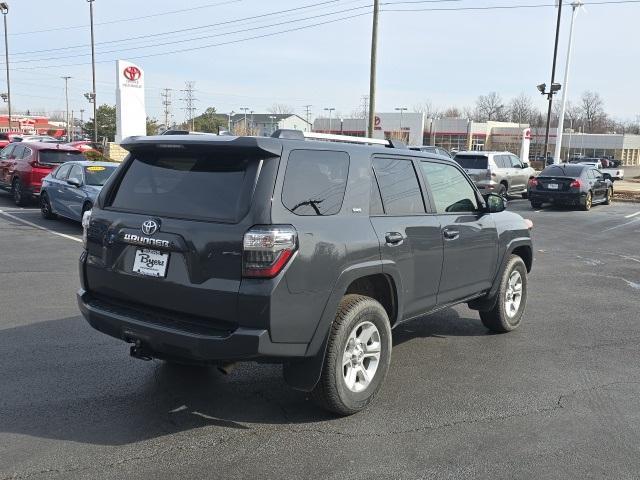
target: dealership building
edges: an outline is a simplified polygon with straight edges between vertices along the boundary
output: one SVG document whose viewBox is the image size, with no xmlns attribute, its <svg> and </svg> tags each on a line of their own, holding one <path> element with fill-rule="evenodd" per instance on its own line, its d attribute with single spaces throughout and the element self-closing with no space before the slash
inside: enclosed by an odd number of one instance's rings
<svg viewBox="0 0 640 480">
<path fill-rule="evenodd" d="M 398 138 L 410 145 L 437 145 L 450 151 L 479 150 L 505 150 L 520 155 L 523 135 L 531 135 L 529 157 L 544 156 L 545 129 L 529 129 L 529 125 L 505 122 L 474 122 L 466 119 L 452 118 L 427 118 L 422 113 L 394 113 L 378 113 L 375 118 L 375 138 Z M 627 165 L 640 165 L 640 135 L 616 134 L 582 134 L 568 131 L 563 135 L 562 146 L 562 158 L 577 155 L 604 157 L 611 156 Z M 317 132 L 357 136 L 366 136 L 367 120 L 363 118 L 317 118 L 312 128 Z M 556 133 L 553 128 L 549 141 L 549 151 L 553 152 L 555 147 Z"/>
<path fill-rule="evenodd" d="M 44 116 L 20 115 L 12 114 L 11 123 L 11 127 L 9 124 L 9 118 L 7 114 L 0 114 L 0 132 L 4 133 L 9 132 L 19 132 L 25 134 L 62 134 L 64 131 L 64 127 L 59 124 L 55 124 L 50 122 L 48 117 Z"/>
</svg>

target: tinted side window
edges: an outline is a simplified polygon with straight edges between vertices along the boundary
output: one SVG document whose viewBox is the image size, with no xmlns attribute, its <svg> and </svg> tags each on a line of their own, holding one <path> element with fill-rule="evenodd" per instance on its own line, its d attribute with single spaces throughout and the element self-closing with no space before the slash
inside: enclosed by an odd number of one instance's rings
<svg viewBox="0 0 640 480">
<path fill-rule="evenodd" d="M 25 151 L 25 146 L 23 145 L 17 145 L 14 150 L 12 155 L 17 159 L 21 159 L 23 157 L 24 149 Z"/>
<path fill-rule="evenodd" d="M 373 166 L 380 190 L 384 207 L 385 213 L 391 215 L 409 215 L 422 213 L 426 212 L 419 184 L 413 164 L 410 160 L 403 160 L 380 158 L 376 158 L 373 162 Z"/>
<path fill-rule="evenodd" d="M 437 213 L 467 212 L 474 212 L 478 210 L 478 205 L 474 190 L 467 180 L 459 170 L 452 166 L 444 164 L 427 162 L 421 162 L 421 167 L 426 180 L 430 186 L 435 203 Z"/>
<path fill-rule="evenodd" d="M 593 179 L 595 178 L 595 174 L 594 170 L 591 169 L 587 171 L 587 176 L 589 179 Z"/>
<path fill-rule="evenodd" d="M 69 171 L 70 170 L 72 165 L 70 164 L 65 164 L 67 165 L 63 165 L 59 168 L 58 169 L 55 174 L 55 178 L 61 180 L 65 180 Z"/>
<path fill-rule="evenodd" d="M 511 166 L 514 168 L 522 168 L 522 164 L 519 158 L 515 156 L 511 155 L 507 158 L 509 158 L 511 162 Z"/>
<path fill-rule="evenodd" d="M 282 194 L 282 201 L 286 208 L 297 215 L 308 216 L 319 215 L 323 216 L 336 214 L 340 211 L 343 201 L 347 180 L 349 165 L 349 155 L 344 152 L 305 150 L 295 150 L 290 153 L 286 171 Z"/>
<path fill-rule="evenodd" d="M 33 153 L 33 151 L 31 148 L 25 147 L 24 151 L 23 156 L 22 158 L 26 158 L 24 159 L 31 157 Z"/>
<path fill-rule="evenodd" d="M 502 155 L 498 155 L 494 156 L 494 161 L 496 164 L 498 168 L 511 168 L 511 164 L 508 160 L 508 158 Z"/>
<path fill-rule="evenodd" d="M 71 170 L 69 174 L 69 179 L 73 178 L 81 181 L 83 180 L 82 167 L 78 165 L 74 165 Z"/>
<path fill-rule="evenodd" d="M 15 145 L 9 145 L 0 151 L 0 158 L 8 158 L 12 153 L 15 147 Z"/>
<path fill-rule="evenodd" d="M 370 215 L 380 215 L 384 213 L 380 191 L 374 174 L 372 172 L 371 177 L 371 181 L 370 204 Z"/>
</svg>

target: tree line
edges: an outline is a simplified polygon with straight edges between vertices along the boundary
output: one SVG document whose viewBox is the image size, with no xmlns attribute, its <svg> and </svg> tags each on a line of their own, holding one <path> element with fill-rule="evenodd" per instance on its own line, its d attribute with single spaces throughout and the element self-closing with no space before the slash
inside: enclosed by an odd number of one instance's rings
<svg viewBox="0 0 640 480">
<path fill-rule="evenodd" d="M 430 100 L 415 105 L 413 111 L 419 113 L 424 113 L 426 117 L 431 118 L 445 117 L 452 118 L 466 118 L 476 122 L 498 121 L 528 124 L 533 127 L 545 127 L 547 114 L 535 106 L 533 99 L 528 95 L 523 93 L 507 101 L 497 92 L 491 92 L 485 95 L 480 95 L 473 106 L 461 108 L 454 106 L 442 109 L 436 107 Z M 604 102 L 599 93 L 585 90 L 577 101 L 568 101 L 565 113 L 564 128 L 587 133 L 621 133 L 640 134 L 640 114 L 632 121 L 618 121 L 606 112 Z M 551 127 L 556 128 L 558 124 L 560 105 L 560 98 L 555 98 L 551 121 Z"/>
</svg>

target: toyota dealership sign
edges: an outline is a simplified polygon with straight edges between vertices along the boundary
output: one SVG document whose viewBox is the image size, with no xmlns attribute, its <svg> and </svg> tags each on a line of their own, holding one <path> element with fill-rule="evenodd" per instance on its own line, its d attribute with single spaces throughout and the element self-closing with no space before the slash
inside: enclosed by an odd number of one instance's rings
<svg viewBox="0 0 640 480">
<path fill-rule="evenodd" d="M 116 95 L 116 115 L 117 119 L 116 138 L 117 143 L 121 142 L 125 137 L 140 135 L 146 135 L 146 114 L 144 92 L 144 72 L 139 66 L 127 61 L 121 60 L 116 61 L 117 86 Z"/>
</svg>

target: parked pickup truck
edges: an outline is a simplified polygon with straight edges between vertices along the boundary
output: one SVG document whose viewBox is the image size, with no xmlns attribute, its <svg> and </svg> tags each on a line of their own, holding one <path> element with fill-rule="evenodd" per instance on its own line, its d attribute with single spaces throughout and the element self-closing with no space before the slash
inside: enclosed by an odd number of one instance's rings
<svg viewBox="0 0 640 480">
<path fill-rule="evenodd" d="M 569 160 L 569 163 L 578 163 L 582 165 L 590 165 L 593 167 L 595 167 L 603 173 L 607 173 L 611 176 L 611 180 L 624 180 L 624 169 L 619 167 L 609 168 L 605 167 L 602 160 L 598 158 L 591 158 L 580 157 Z M 610 164 L 616 161 L 612 160 L 606 160 L 607 164 Z"/>
</svg>

